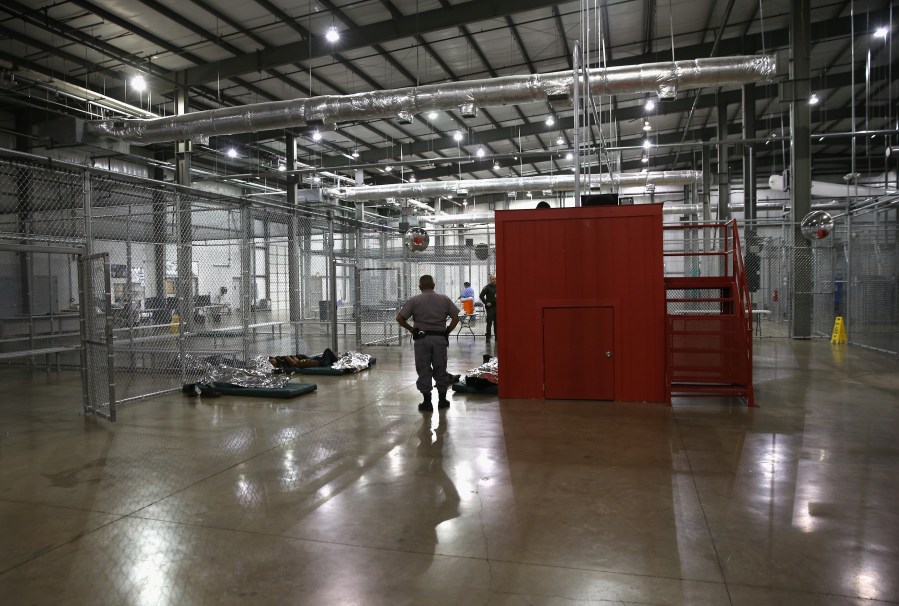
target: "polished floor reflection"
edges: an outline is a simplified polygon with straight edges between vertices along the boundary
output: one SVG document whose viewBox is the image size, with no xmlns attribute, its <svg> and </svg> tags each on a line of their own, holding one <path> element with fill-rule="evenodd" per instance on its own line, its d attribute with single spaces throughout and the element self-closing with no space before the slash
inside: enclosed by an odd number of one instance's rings
<svg viewBox="0 0 899 606">
<path fill-rule="evenodd" d="M 676 405 L 514 400 L 454 395 L 449 411 L 420 415 L 411 348 L 378 348 L 376 368 L 354 376 L 317 378 L 318 392 L 292 400 L 161 397 L 121 409 L 117 424 L 81 417 L 77 375 L 0 370 L 5 392 L 0 412 L 0 600 L 5 604 L 373 604 L 494 605 L 631 604 L 840 606 L 899 602 L 899 361 L 867 351 L 815 342 L 763 339 L 756 343 L 756 396 L 760 409 L 712 399 L 678 401 Z M 486 344 L 470 340 L 451 343 L 451 368 L 459 372 L 479 364 Z"/>
</svg>

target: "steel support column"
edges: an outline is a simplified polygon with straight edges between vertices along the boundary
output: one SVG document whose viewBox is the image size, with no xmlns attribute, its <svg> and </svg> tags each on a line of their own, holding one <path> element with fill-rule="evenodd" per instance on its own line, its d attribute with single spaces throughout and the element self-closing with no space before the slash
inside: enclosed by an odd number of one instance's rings
<svg viewBox="0 0 899 606">
<path fill-rule="evenodd" d="M 193 306 L 192 235 L 191 202 L 182 190 L 178 189 L 175 194 L 176 206 L 177 240 L 177 311 L 180 319 L 179 348 L 183 361 L 185 333 L 191 330 Z M 190 140 L 176 141 L 176 169 L 175 180 L 179 185 L 190 186 L 191 154 L 192 146 Z M 175 108 L 178 115 L 188 112 L 188 92 L 186 87 L 181 87 L 176 90 Z"/>
<path fill-rule="evenodd" d="M 298 176 L 291 172 L 287 172 L 287 200 L 291 213 L 288 223 L 288 244 L 287 248 L 288 264 L 289 318 L 291 325 L 291 331 L 294 337 L 294 351 L 299 353 L 300 349 L 299 337 L 302 318 L 302 308 L 299 255 L 302 249 L 301 244 L 300 221 L 297 203 L 297 192 Z M 285 139 L 287 170 L 292 172 L 296 167 L 297 146 L 295 136 L 289 132 Z"/>
<path fill-rule="evenodd" d="M 810 87 L 809 82 L 810 44 L 808 24 L 810 16 L 809 0 L 792 0 L 790 14 L 790 42 L 792 94 L 790 102 L 791 148 L 791 172 L 790 187 L 792 208 L 791 213 L 793 243 L 791 337 L 796 338 L 809 338 L 812 333 L 813 298 L 813 264 L 811 244 L 801 235 L 800 222 L 811 209 L 810 115 L 808 100 Z"/>
<path fill-rule="evenodd" d="M 730 219 L 729 205 L 730 201 L 730 185 L 729 181 L 727 136 L 728 128 L 727 103 L 723 95 L 718 95 L 717 112 L 718 162 L 718 177 L 717 181 L 718 189 L 718 206 L 717 217 L 719 221 L 726 221 Z"/>
</svg>

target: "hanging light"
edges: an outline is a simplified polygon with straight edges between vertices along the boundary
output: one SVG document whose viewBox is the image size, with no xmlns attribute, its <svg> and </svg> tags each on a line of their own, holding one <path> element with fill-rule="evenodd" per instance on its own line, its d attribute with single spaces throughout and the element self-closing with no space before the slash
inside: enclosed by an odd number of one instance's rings
<svg viewBox="0 0 899 606">
<path fill-rule="evenodd" d="M 354 149 L 352 153 L 352 157 L 355 158 L 359 158 L 360 154 L 359 154 L 358 150 Z"/>
<path fill-rule="evenodd" d="M 236 158 L 238 155 L 237 149 L 233 148 L 229 148 L 226 153 L 228 157 L 232 158 Z"/>
<path fill-rule="evenodd" d="M 649 159 L 646 153 L 644 152 L 641 157 L 641 162 L 644 163 L 648 163 L 649 161 Z"/>
<path fill-rule="evenodd" d="M 142 75 L 135 75 L 130 82 L 133 89 L 139 92 L 145 91 L 146 87 L 146 82 Z"/>
<path fill-rule="evenodd" d="M 648 132 L 649 131 L 653 128 L 652 127 L 649 121 L 647 120 L 644 121 L 643 130 Z"/>
<path fill-rule="evenodd" d="M 393 168 L 391 164 L 387 164 L 384 169 L 384 172 L 391 172 Z"/>
<path fill-rule="evenodd" d="M 482 158 L 483 158 L 486 152 L 485 151 L 483 147 L 479 147 L 476 153 L 477 157 Z"/>
<path fill-rule="evenodd" d="M 337 42 L 340 38 L 340 34 L 336 26 L 331 25 L 333 26 L 329 27 L 325 35 L 326 41 L 333 43 Z"/>
<path fill-rule="evenodd" d="M 460 142 L 463 138 L 463 136 L 461 132 L 457 130 L 458 131 L 454 131 L 453 138 L 456 142 Z"/>
<path fill-rule="evenodd" d="M 568 160 L 572 160 L 573 158 L 573 154 L 570 152 L 566 154 L 565 159 Z"/>
<path fill-rule="evenodd" d="M 319 141 L 323 138 L 321 132 L 316 130 L 317 131 L 314 131 L 312 135 L 312 139 L 315 141 Z"/>
<path fill-rule="evenodd" d="M 889 32 L 889 28 L 884 26 L 880 26 L 875 30 L 874 37 L 884 39 L 886 38 Z"/>
<path fill-rule="evenodd" d="M 409 177 L 409 182 L 415 183 L 417 180 L 414 174 Z"/>
<path fill-rule="evenodd" d="M 549 115 L 546 119 L 545 122 L 547 126 L 552 126 L 555 124 L 555 120 L 553 116 Z"/>
<path fill-rule="evenodd" d="M 321 181 L 321 177 L 317 175 L 316 174 L 313 178 L 313 182 L 318 183 L 322 182 Z"/>
<path fill-rule="evenodd" d="M 438 113 L 435 111 L 431 111 L 430 113 L 429 111 L 428 117 L 430 120 L 434 120 L 438 117 Z"/>
<path fill-rule="evenodd" d="M 646 111 L 652 111 L 655 107 L 655 103 L 651 98 L 647 98 L 647 99 L 644 106 Z"/>
<path fill-rule="evenodd" d="M 649 139 L 645 139 L 642 145 L 644 149 L 650 149 L 652 146 L 651 141 L 650 143 Z"/>
<path fill-rule="evenodd" d="M 563 136 L 560 135 L 557 139 L 556 141 L 557 145 L 563 145 L 565 144 L 565 140 Z"/>
<path fill-rule="evenodd" d="M 814 93 L 810 96 L 809 101 L 808 101 L 810 105 L 814 105 L 818 104 L 820 100 L 816 93 Z"/>
<path fill-rule="evenodd" d="M 286 167 L 284 164 L 280 164 L 277 169 L 281 172 L 285 172 L 286 171 Z"/>
<path fill-rule="evenodd" d="M 494 170 L 498 170 L 500 169 L 500 165 L 498 161 L 495 161 L 494 166 L 493 164 L 493 168 Z"/>
</svg>

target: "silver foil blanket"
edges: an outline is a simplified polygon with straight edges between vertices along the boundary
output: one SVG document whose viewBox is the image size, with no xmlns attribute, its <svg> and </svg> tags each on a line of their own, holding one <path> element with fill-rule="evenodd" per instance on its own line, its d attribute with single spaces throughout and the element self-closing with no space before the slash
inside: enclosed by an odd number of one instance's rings
<svg viewBox="0 0 899 606">
<path fill-rule="evenodd" d="M 344 370 L 351 369 L 355 371 L 359 371 L 369 367 L 371 358 L 371 355 L 350 351 L 343 354 L 332 366 L 332 368 Z"/>
<path fill-rule="evenodd" d="M 498 357 L 492 357 L 487 362 L 476 368 L 466 371 L 465 375 L 465 379 L 473 378 L 484 379 L 494 384 L 498 384 Z"/>
<path fill-rule="evenodd" d="M 199 382 L 204 384 L 223 383 L 245 387 L 273 387 L 277 388 L 285 386 L 289 380 L 289 376 L 273 374 L 273 367 L 265 356 L 257 356 L 251 360 L 248 367 L 244 368 L 231 367 L 223 364 L 217 365 L 207 364 L 208 368 Z"/>
</svg>

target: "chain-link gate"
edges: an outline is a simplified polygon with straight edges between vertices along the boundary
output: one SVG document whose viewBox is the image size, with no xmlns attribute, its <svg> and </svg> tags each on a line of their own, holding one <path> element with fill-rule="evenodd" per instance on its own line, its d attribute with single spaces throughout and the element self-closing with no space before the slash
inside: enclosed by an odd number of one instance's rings
<svg viewBox="0 0 899 606">
<path fill-rule="evenodd" d="M 95 414 L 111 421 L 116 421 L 115 370 L 115 356 L 113 344 L 112 316 L 111 311 L 112 303 L 109 256 L 106 252 L 84 257 L 81 262 L 80 281 L 80 306 L 82 322 L 82 377 L 84 413 Z"/>
<path fill-rule="evenodd" d="M 401 276 L 399 269 L 384 267 L 371 267 L 369 268 L 356 268 L 359 279 L 359 296 L 354 310 L 358 331 L 361 336 L 361 343 L 365 346 L 401 344 L 402 332 L 396 321 L 396 316 L 402 303 Z"/>
</svg>

